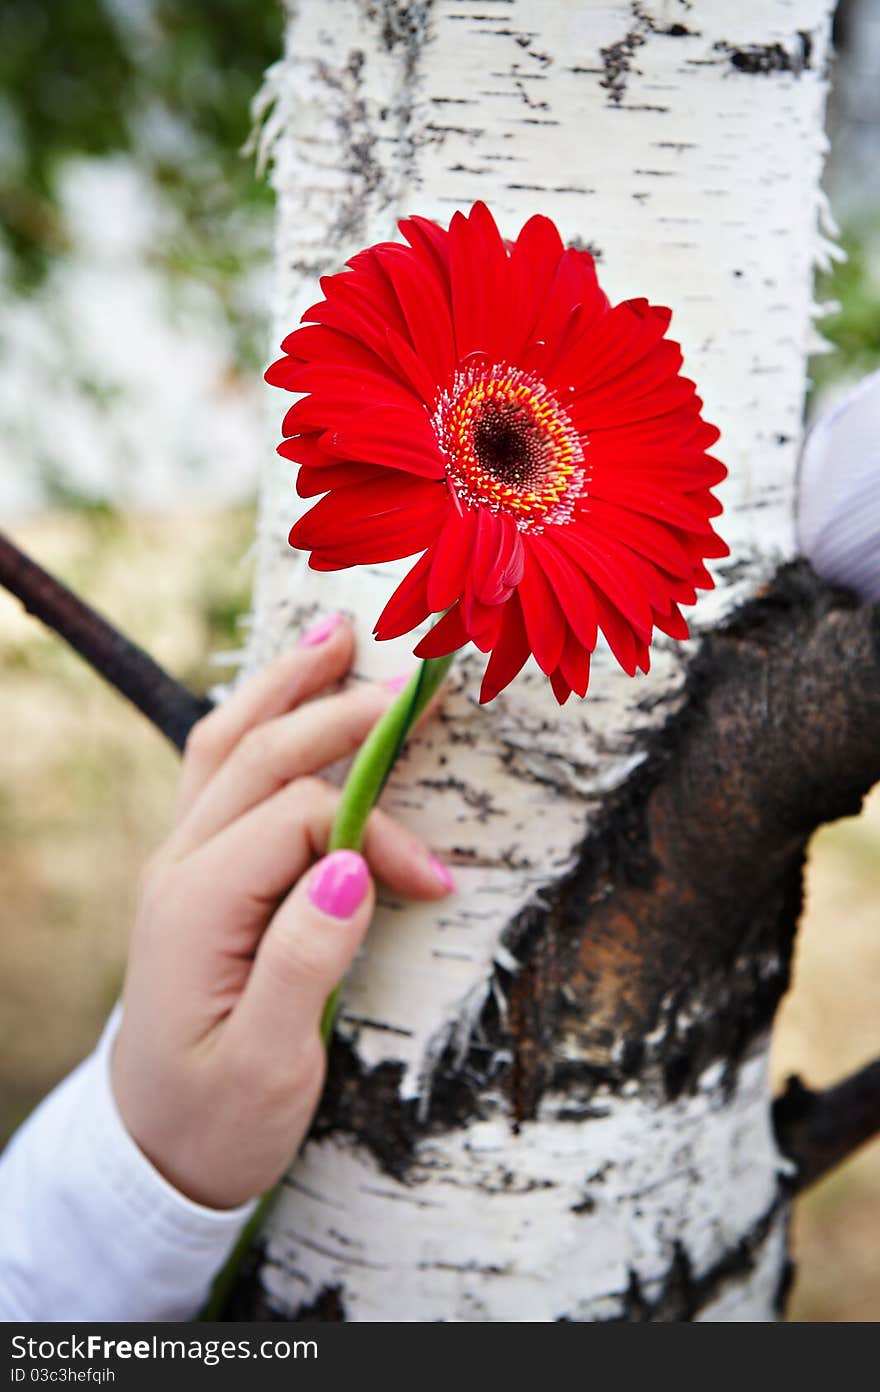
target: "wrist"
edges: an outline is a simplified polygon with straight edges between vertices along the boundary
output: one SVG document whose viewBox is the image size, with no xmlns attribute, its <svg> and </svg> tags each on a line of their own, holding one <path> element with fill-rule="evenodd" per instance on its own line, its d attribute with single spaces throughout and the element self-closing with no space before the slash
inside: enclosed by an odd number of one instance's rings
<svg viewBox="0 0 880 1392">
<path fill-rule="evenodd" d="M 111 1045 L 107 1063 L 108 1093 L 120 1128 L 145 1167 L 151 1171 L 157 1185 L 161 1185 L 183 1202 L 203 1210 L 223 1214 L 249 1204 L 258 1197 L 259 1191 L 229 1183 L 226 1176 L 217 1175 L 215 1167 L 205 1162 L 211 1148 L 206 1144 L 199 1145 L 198 1132 L 193 1133 L 192 1120 L 199 1112 L 192 1099 L 181 1097 L 174 1099 L 168 1086 L 145 1074 L 138 1047 L 129 1041 L 123 1021 Z"/>
</svg>

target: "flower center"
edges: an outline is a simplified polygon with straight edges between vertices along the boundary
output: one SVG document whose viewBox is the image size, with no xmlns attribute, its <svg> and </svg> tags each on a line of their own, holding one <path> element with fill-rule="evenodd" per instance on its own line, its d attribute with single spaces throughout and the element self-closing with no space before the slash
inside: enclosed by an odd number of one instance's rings
<svg viewBox="0 0 880 1392">
<path fill-rule="evenodd" d="M 471 508 L 484 507 L 509 513 L 521 530 L 541 529 L 547 524 L 568 522 L 577 497 L 584 492 L 585 476 L 583 443 L 573 423 L 543 382 L 527 372 L 502 364 L 467 368 L 457 372 L 451 387 L 440 399 L 432 420 L 438 441 L 447 462 L 448 479 L 460 503 Z"/>
</svg>

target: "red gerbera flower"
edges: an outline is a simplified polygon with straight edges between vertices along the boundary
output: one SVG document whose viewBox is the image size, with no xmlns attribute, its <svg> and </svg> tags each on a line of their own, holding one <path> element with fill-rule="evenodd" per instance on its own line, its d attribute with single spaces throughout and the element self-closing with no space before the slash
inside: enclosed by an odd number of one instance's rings
<svg viewBox="0 0 880 1392">
<path fill-rule="evenodd" d="M 680 375 L 681 349 L 664 337 L 672 313 L 638 298 L 610 307 L 588 253 L 564 246 L 552 221 L 532 216 L 513 243 L 504 243 L 488 208 L 477 202 L 467 217 L 456 212 L 447 231 L 419 216 L 399 224 L 407 243 L 381 243 L 352 257 L 345 271 L 320 282 L 325 298 L 306 312 L 265 377 L 272 383 L 303 395 L 286 414 L 279 453 L 297 462 L 300 496 L 326 495 L 291 529 L 291 544 L 311 551 L 310 566 L 324 571 L 421 554 L 381 614 L 375 630 L 380 640 L 400 636 L 436 613 L 446 613 L 414 649 L 418 656 L 439 657 L 471 641 L 490 656 L 479 699 L 494 698 L 533 653 L 560 702 L 587 689 L 591 654 L 600 630 L 625 672 L 647 671 L 653 628 L 682 639 L 689 633 L 679 608 L 713 583 L 703 559 L 728 554 L 708 520 L 722 510 L 710 490 L 727 472 L 707 451 L 720 433 L 702 419 L 694 384 Z"/>
</svg>

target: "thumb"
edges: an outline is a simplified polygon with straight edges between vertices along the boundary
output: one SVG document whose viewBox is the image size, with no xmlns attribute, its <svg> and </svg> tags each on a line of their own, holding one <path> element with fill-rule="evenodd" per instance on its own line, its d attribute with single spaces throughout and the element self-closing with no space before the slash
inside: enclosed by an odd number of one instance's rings
<svg viewBox="0 0 880 1392">
<path fill-rule="evenodd" d="M 235 1012 L 246 1038 L 271 1040 L 272 1048 L 286 1050 L 311 1041 L 318 1031 L 325 1002 L 345 974 L 365 936 L 373 912 L 375 893 L 367 863 L 361 855 L 347 849 L 326 854 L 295 886 L 280 907 L 260 943 L 252 970 Z"/>
</svg>

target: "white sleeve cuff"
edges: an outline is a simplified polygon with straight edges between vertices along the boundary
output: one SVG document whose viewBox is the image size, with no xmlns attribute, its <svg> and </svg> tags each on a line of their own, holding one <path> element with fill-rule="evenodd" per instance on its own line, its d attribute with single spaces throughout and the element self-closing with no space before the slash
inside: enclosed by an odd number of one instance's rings
<svg viewBox="0 0 880 1392">
<path fill-rule="evenodd" d="M 93 1054 L 48 1096 L 12 1141 L 0 1161 L 0 1319 L 56 1321 L 181 1321 L 195 1316 L 255 1202 L 224 1211 L 205 1208 L 181 1195 L 160 1175 L 130 1137 L 116 1107 L 110 1083 L 109 1058 L 121 1015 L 117 1006 Z"/>
</svg>

